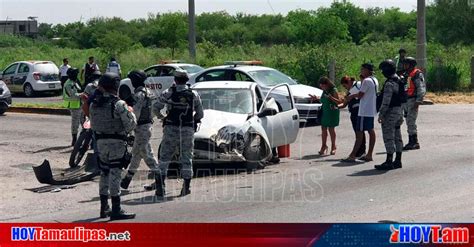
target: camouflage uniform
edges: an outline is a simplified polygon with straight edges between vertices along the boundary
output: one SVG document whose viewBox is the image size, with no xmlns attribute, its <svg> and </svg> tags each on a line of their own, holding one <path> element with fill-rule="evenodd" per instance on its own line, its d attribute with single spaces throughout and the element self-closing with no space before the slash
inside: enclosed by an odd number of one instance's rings
<svg viewBox="0 0 474 247">
<path fill-rule="evenodd" d="M 403 122 L 403 118 L 400 99 L 396 103 L 397 99 L 394 98 L 394 95 L 398 95 L 400 90 L 398 82 L 399 78 L 395 74 L 395 76 L 391 78 L 386 81 L 383 90 L 383 100 L 379 112 L 379 118 L 382 119 L 382 128 L 383 138 L 387 154 L 392 154 L 396 152 L 402 152 L 403 148 L 403 145 L 400 127 Z"/>
<path fill-rule="evenodd" d="M 150 142 L 151 137 L 152 133 L 152 105 L 150 96 L 150 92 L 144 87 L 140 87 L 135 90 L 134 98 L 135 102 L 133 107 L 137 120 L 137 126 L 135 130 L 135 138 L 134 145 L 132 151 L 132 159 L 128 171 L 127 177 L 131 180 L 138 168 L 142 159 L 144 159 L 146 165 L 153 171 L 157 172 L 158 167 L 158 163 L 153 154 Z"/>
<path fill-rule="evenodd" d="M 126 152 L 127 144 L 123 138 L 135 128 L 137 123 L 135 115 L 129 111 L 128 107 L 125 102 L 105 92 L 102 96 L 98 97 L 92 104 L 90 108 L 91 127 L 95 134 L 97 139 L 97 148 L 98 148 L 101 172 L 99 187 L 99 195 L 106 195 L 110 194 L 112 197 L 120 195 L 120 187 L 122 167 L 118 164 Z"/>
<path fill-rule="evenodd" d="M 409 95 L 406 104 L 404 104 L 404 111 L 406 119 L 407 127 L 407 131 L 410 136 L 417 134 L 417 127 L 416 122 L 418 114 L 418 110 L 415 105 L 417 102 L 421 104 L 426 93 L 426 87 L 423 74 L 420 72 L 412 79 L 414 83 L 415 87 L 415 95 L 413 96 Z"/>
<path fill-rule="evenodd" d="M 176 125 L 168 121 L 169 115 L 164 121 L 163 138 L 161 144 L 159 163 L 160 174 L 165 177 L 167 173 L 168 167 L 173 155 L 179 147 L 180 154 L 179 152 L 181 167 L 181 175 L 183 179 L 191 179 L 193 175 L 192 164 L 194 137 L 194 127 L 180 123 Z M 161 110 L 166 106 L 169 110 L 175 105 L 180 104 L 172 101 L 173 91 L 178 92 L 182 92 L 188 89 L 187 85 L 177 85 L 169 89 L 164 91 L 157 101 L 154 103 L 153 108 L 154 113 L 160 118 L 162 118 Z M 193 117 L 193 121 L 199 121 L 203 116 L 203 110 L 201 101 L 199 95 L 194 91 L 192 91 L 193 98 L 192 103 L 192 108 L 195 113 Z M 193 113 L 186 112 L 182 115 Z"/>
</svg>

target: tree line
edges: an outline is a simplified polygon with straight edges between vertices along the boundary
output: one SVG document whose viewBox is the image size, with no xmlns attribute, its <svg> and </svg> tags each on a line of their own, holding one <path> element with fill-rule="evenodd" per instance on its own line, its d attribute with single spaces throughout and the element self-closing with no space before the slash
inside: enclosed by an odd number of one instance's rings
<svg viewBox="0 0 474 247">
<path fill-rule="evenodd" d="M 351 42 L 358 45 L 366 43 L 397 40 L 415 40 L 416 34 L 416 11 L 404 12 L 397 8 L 390 8 L 386 9 L 374 8 L 363 9 L 348 2 L 343 3 L 335 2 L 330 6 L 313 10 L 294 10 L 285 15 L 252 15 L 240 13 L 235 15 L 231 15 L 225 12 L 202 13 L 196 16 L 197 36 L 197 43 L 209 43 L 219 47 L 252 43 L 267 46 L 282 44 L 304 45 L 309 44 L 319 45 L 331 42 Z M 99 47 L 109 54 L 118 54 L 133 46 L 169 48 L 173 50 L 184 47 L 187 43 L 187 34 L 188 26 L 186 13 L 176 12 L 175 13 L 149 14 L 147 18 L 143 18 L 126 21 L 118 17 L 108 18 L 99 17 L 92 19 L 85 23 L 79 22 L 53 25 L 44 23 L 40 23 L 39 30 L 40 38 L 52 40 L 62 47 L 85 49 Z M 467 0 L 450 1 L 446 0 L 438 0 L 427 7 L 427 40 L 445 45 L 462 44 L 470 45 L 474 43 L 474 9 Z"/>
</svg>

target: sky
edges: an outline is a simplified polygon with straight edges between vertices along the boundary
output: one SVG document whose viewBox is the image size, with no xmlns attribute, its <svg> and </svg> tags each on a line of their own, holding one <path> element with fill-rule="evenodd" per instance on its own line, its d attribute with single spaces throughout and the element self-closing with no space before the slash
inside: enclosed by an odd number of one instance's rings
<svg viewBox="0 0 474 247">
<path fill-rule="evenodd" d="M 59 0 L 0 0 L 0 20 L 17 20 L 26 19 L 30 16 L 38 17 L 38 21 L 42 23 L 50 23 L 54 24 L 81 21 L 86 21 L 97 16 L 109 17 L 118 16 L 126 20 L 141 18 L 146 18 L 149 13 L 162 13 L 180 11 L 187 12 L 188 4 L 188 0 Z M 291 10 L 300 9 L 310 10 L 329 6 L 334 0 L 217 0 L 195 0 L 196 10 L 196 14 L 204 12 L 226 11 L 231 14 L 235 14 L 239 12 L 250 14 L 269 14 L 278 13 L 285 14 Z M 352 3 L 363 8 L 376 7 L 386 8 L 389 7 L 397 7 L 404 11 L 411 11 L 416 9 L 416 0 L 361 0 L 357 1 L 351 0 Z"/>
</svg>

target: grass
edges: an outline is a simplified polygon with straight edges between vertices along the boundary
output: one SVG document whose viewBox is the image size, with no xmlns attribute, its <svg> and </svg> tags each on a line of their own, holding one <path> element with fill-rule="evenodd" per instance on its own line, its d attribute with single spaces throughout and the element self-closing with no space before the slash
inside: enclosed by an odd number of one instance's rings
<svg viewBox="0 0 474 247">
<path fill-rule="evenodd" d="M 64 107 L 62 102 L 60 103 L 17 103 L 13 102 L 12 105 L 14 107 L 34 108 L 48 108 L 59 109 L 63 109 Z"/>
</svg>

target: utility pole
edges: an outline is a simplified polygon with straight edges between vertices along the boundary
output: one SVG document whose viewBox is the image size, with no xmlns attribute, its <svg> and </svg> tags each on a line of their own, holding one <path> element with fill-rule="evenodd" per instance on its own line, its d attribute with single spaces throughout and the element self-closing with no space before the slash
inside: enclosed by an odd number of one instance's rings
<svg viewBox="0 0 474 247">
<path fill-rule="evenodd" d="M 426 5 L 425 0 L 417 0 L 417 36 L 416 57 L 417 63 L 419 68 L 422 69 L 425 74 L 425 79 L 426 77 L 426 65 L 427 60 L 426 55 L 426 36 L 425 15 Z"/>
<path fill-rule="evenodd" d="M 189 54 L 192 61 L 194 64 L 196 61 L 196 42 L 195 21 L 195 1 L 193 0 L 188 0 L 188 4 L 189 12 L 188 10 L 189 28 L 188 40 L 189 48 Z"/>
</svg>

